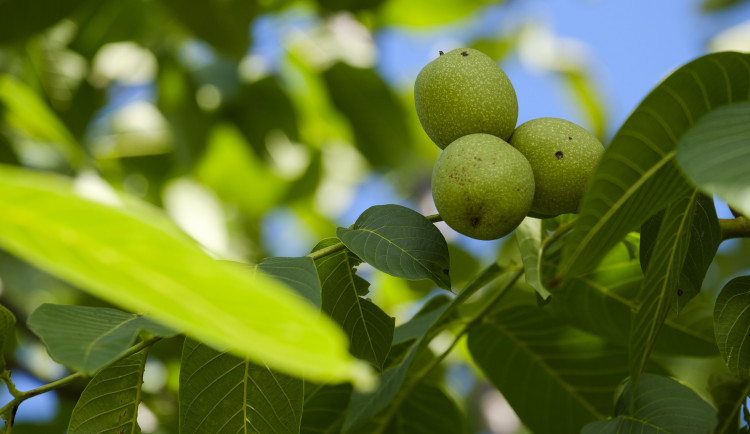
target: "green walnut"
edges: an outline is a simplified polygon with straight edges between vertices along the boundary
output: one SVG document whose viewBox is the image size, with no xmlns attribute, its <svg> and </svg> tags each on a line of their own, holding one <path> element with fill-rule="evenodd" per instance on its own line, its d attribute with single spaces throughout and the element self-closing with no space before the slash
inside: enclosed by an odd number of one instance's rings
<svg viewBox="0 0 750 434">
<path fill-rule="evenodd" d="M 518 115 L 518 103 L 515 91 L 509 79 L 501 68 L 491 58 L 479 51 L 468 48 L 460 48 L 441 55 L 423 68 L 417 76 L 414 89 L 416 110 L 420 121 L 427 135 L 442 149 L 460 137 L 475 133 L 488 133 L 507 141 L 515 127 Z"/>
<path fill-rule="evenodd" d="M 524 123 L 516 129 L 510 139 L 510 143 L 524 155 L 532 167 L 535 180 L 535 193 L 530 215 L 542 217 L 550 217 L 565 213 L 576 213 L 588 183 L 604 151 L 602 143 L 584 128 L 566 120 L 555 118 L 537 118 Z"/>
<path fill-rule="evenodd" d="M 529 212 L 534 196 L 534 177 L 531 166 L 522 154 L 503 140 L 493 135 L 479 133 L 465 136 L 456 140 L 441 152 L 434 166 L 432 174 L 432 195 L 439 214 L 449 227 L 462 234 L 479 240 L 490 240 L 499 238 L 509 233 L 516 228 Z"/>
</svg>

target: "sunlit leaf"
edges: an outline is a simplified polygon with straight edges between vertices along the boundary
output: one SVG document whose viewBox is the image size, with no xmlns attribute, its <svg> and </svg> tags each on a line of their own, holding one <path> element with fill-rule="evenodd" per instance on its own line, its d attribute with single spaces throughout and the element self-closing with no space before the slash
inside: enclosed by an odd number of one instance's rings
<svg viewBox="0 0 750 434">
<path fill-rule="evenodd" d="M 68 433 L 73 434 L 85 434 L 95 432 L 109 432 L 127 434 L 137 434 L 141 432 L 137 422 L 138 408 L 141 401 L 141 388 L 147 353 L 145 349 L 104 368 L 93 377 L 81 394 L 70 418 Z"/>
<path fill-rule="evenodd" d="M 690 181 L 705 193 L 717 195 L 745 215 L 750 215 L 750 173 L 747 169 L 747 163 L 750 159 L 750 102 L 740 102 L 717 108 L 704 116 L 684 135 L 677 148 L 676 162 Z"/>
<path fill-rule="evenodd" d="M 31 89 L 22 82 L 12 76 L 0 74 L 0 118 L 10 127 L 19 131 L 33 139 L 47 144 L 50 148 L 55 149 L 70 166 L 76 167 L 83 162 L 84 154 L 80 145 L 46 103 Z M 20 3 L 24 2 L 5 2 L 0 4 Z"/>
<path fill-rule="evenodd" d="M 422 215 L 408 208 L 397 205 L 382 205 L 369 208 L 361 215 L 350 229 L 342 228 L 337 229 L 337 235 L 348 248 L 363 260 L 378 269 L 395 276 L 410 279 L 419 279 L 428 278 L 444 289 L 450 290 L 449 264 L 450 264 L 447 244 L 441 232 Z"/>
<path fill-rule="evenodd" d="M 750 276 L 742 276 L 733 279 L 724 286 L 716 300 L 714 316 L 716 339 L 720 353 L 732 373 L 744 379 L 750 378 L 750 338 L 747 333 L 750 328 Z"/>
<path fill-rule="evenodd" d="M 388 0 L 381 6 L 379 16 L 382 24 L 405 26 L 432 26 L 456 21 L 473 13 L 479 8 L 492 2 L 488 0 L 473 0 L 458 2 L 447 0 L 432 1 L 428 0 Z"/>
<path fill-rule="evenodd" d="M 345 249 L 318 259 L 315 262 L 322 289 L 322 310 L 338 323 L 350 338 L 350 350 L 353 355 L 368 361 L 381 370 L 390 349 L 396 321 L 368 299 L 363 298 L 368 292 L 369 283 L 355 273 L 354 269 L 361 261 Z M 335 243 L 337 239 L 329 239 L 321 242 L 312 250 L 314 251 Z"/>
<path fill-rule="evenodd" d="M 393 165 L 400 162 L 405 150 L 411 147 L 410 132 L 405 120 L 406 116 L 403 107 L 391 90 L 374 70 L 357 68 L 338 62 L 323 73 L 333 103 L 348 119 L 353 130 L 356 147 L 374 166 Z"/>
<path fill-rule="evenodd" d="M 317 308 L 321 307 L 321 286 L 315 264 L 312 258 L 306 257 L 297 257 L 293 258 L 279 257 L 269 257 L 260 262 L 258 265 L 259 270 L 281 281 L 301 295 Z"/>
<path fill-rule="evenodd" d="M 628 381 L 616 405 L 616 418 L 590 424 L 582 429 L 581 434 L 660 434 L 669 433 L 692 434 L 703 434 L 711 432 L 716 424 L 716 411 L 695 392 L 686 386 L 672 379 L 652 374 L 643 374 L 634 393 Z"/>
<path fill-rule="evenodd" d="M 257 13 L 258 6 L 256 2 L 251 2 L 239 0 L 228 0 L 222 1 L 212 0 L 208 1 L 190 0 L 186 1 L 170 0 L 162 0 L 171 10 L 173 15 L 189 28 L 188 29 L 220 51 L 239 58 L 249 49 L 250 37 L 249 27 L 253 18 Z"/>
<path fill-rule="evenodd" d="M 566 325 L 545 310 L 532 305 L 500 308 L 469 333 L 468 344 L 472 357 L 495 387 L 501 392 L 524 423 L 535 432 L 579 433 L 582 426 L 613 413 L 613 400 L 617 387 L 628 374 L 626 350 L 606 344 L 601 338 Z"/>
<path fill-rule="evenodd" d="M 567 278 L 579 275 L 593 268 L 611 248 L 653 214 L 688 191 L 690 187 L 678 169 L 675 159 L 677 145 L 683 136 L 704 114 L 725 104 L 746 101 L 750 98 L 750 54 L 730 53 L 716 53 L 707 55 L 689 63 L 674 72 L 650 93 L 625 122 L 607 148 L 584 197 L 576 225 L 566 243 L 561 274 Z"/>
<path fill-rule="evenodd" d="M 717 418 L 719 422 L 713 433 L 716 434 L 739 434 L 741 422 L 741 408 L 746 405 L 747 399 L 750 394 L 750 381 L 740 379 L 731 375 L 721 374 L 714 374 L 709 377 L 709 390 L 718 413 Z"/>
<path fill-rule="evenodd" d="M 201 250 L 196 243 L 169 226 L 165 217 L 153 210 L 149 212 L 132 211 L 139 208 L 118 208 L 86 200 L 74 194 L 65 178 L 4 167 L 0 172 L 0 246 L 47 271 L 76 285 L 92 294 L 131 311 L 142 312 L 168 326 L 257 362 L 263 362 L 281 371 L 324 381 L 362 379 L 361 365 L 347 352 L 347 340 L 338 326 L 280 283 L 259 273 L 252 273 L 213 259 Z"/>
<path fill-rule="evenodd" d="M 92 374 L 111 362 L 124 353 L 133 345 L 139 333 L 146 332 L 155 336 L 172 336 L 175 332 L 145 317 L 124 312 L 114 309 L 97 307 L 42 304 L 29 316 L 28 326 L 44 343 L 53 359 L 75 370 L 88 374 Z"/>
<path fill-rule="evenodd" d="M 221 352 L 187 338 L 183 347 L 180 375 L 180 432 L 245 433 L 298 433 L 302 412 L 304 393 L 302 380 L 274 372 L 264 365 L 259 365 L 225 352 Z"/>
<path fill-rule="evenodd" d="M 680 295 L 678 285 L 684 262 L 688 253 L 693 217 L 700 193 L 696 190 L 669 205 L 664 213 L 641 288 L 637 297 L 640 306 L 634 313 L 629 342 L 629 349 L 631 381 L 637 385 L 639 375 L 645 367 L 651 352 L 669 312 L 677 307 L 677 300 Z"/>
<path fill-rule="evenodd" d="M 302 434 L 339 433 L 346 414 L 343 410 L 347 408 L 352 392 L 352 387 L 348 384 L 340 384 L 336 385 L 320 385 L 310 392 L 306 392 L 303 409 L 300 433 Z"/>
</svg>

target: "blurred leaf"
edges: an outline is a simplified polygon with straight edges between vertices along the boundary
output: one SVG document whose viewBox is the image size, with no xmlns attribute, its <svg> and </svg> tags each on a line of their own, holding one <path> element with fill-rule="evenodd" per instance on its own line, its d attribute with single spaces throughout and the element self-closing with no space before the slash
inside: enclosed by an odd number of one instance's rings
<svg viewBox="0 0 750 434">
<path fill-rule="evenodd" d="M 596 86 L 593 77 L 586 71 L 582 68 L 575 70 L 567 70 L 559 71 L 558 73 L 571 97 L 571 100 L 577 105 L 579 110 L 583 113 L 592 129 L 592 133 L 601 140 L 605 137 L 605 129 L 607 122 L 605 108 L 605 104 L 600 97 L 602 93 L 601 89 Z"/>
<path fill-rule="evenodd" d="M 247 143 L 237 129 L 227 124 L 220 124 L 213 129 L 208 139 L 208 149 L 196 170 L 196 176 L 203 183 L 213 189 L 222 200 L 236 204 L 247 217 L 259 217 L 278 203 L 284 192 L 284 187 L 282 183 L 257 156 L 248 149 Z"/>
<path fill-rule="evenodd" d="M 250 44 L 250 23 L 258 11 L 258 3 L 254 1 L 232 0 L 162 0 L 164 4 L 170 8 L 175 17 L 179 20 L 198 37 L 206 41 L 218 50 L 235 57 L 239 58 L 246 54 Z"/>
<path fill-rule="evenodd" d="M 201 432 L 222 433 L 299 433 L 304 393 L 302 380 L 274 372 L 266 366 L 256 365 L 247 360 L 216 350 L 187 338 L 184 343 L 180 374 L 179 398 L 180 404 L 180 432 L 197 433 Z"/>
<path fill-rule="evenodd" d="M 0 43 L 19 42 L 39 32 L 63 19 L 87 1 L 84 0 L 54 1 L 36 0 L 6 0 L 0 2 Z"/>
<path fill-rule="evenodd" d="M 750 159 L 750 102 L 739 102 L 720 107 L 708 113 L 697 121 L 695 125 L 683 136 L 677 148 L 677 163 L 689 180 L 706 194 L 715 194 L 745 215 L 750 215 L 750 173 L 747 169 L 747 163 Z"/>
<path fill-rule="evenodd" d="M 394 413 L 408 396 L 412 389 L 425 373 L 425 365 L 418 362 L 431 354 L 428 343 L 447 326 L 450 320 L 455 318 L 457 310 L 466 300 L 495 279 L 504 274 L 513 281 L 521 275 L 518 269 L 508 273 L 495 263 L 481 272 L 454 298 L 448 303 L 443 299 L 427 303 L 411 320 L 397 328 L 394 337 L 394 344 L 401 345 L 413 339 L 414 341 L 400 363 L 386 370 L 379 375 L 377 389 L 371 392 L 354 392 L 347 412 L 343 431 L 347 433 L 371 432 L 373 430 L 384 430 L 388 425 Z"/>
<path fill-rule="evenodd" d="M 566 243 L 561 274 L 567 278 L 582 274 L 596 266 L 603 256 L 627 234 L 656 212 L 689 190 L 689 185 L 680 173 L 675 161 L 676 148 L 683 135 L 706 113 L 724 104 L 747 100 L 750 96 L 750 54 L 730 53 L 717 53 L 704 56 L 685 65 L 672 74 L 651 92 L 625 122 L 607 148 L 584 197 L 578 219 Z"/>
<path fill-rule="evenodd" d="M 741 410 L 746 404 L 748 396 L 750 393 L 750 381 L 746 380 L 742 380 L 730 375 L 714 374 L 709 379 L 709 389 L 715 405 L 718 411 L 717 417 L 719 424 L 712 433 L 717 434 L 739 434 L 741 423 Z"/>
<path fill-rule="evenodd" d="M 46 143 L 57 151 L 71 166 L 76 167 L 83 162 L 84 154 L 79 144 L 45 102 L 32 90 L 23 83 L 12 76 L 0 74 L 0 115 L 8 126 L 22 132 L 31 138 Z"/>
<path fill-rule="evenodd" d="M 721 242 L 721 231 L 712 198 L 702 194 L 698 196 L 690 230 L 688 251 L 679 278 L 677 304 L 678 312 L 694 297 L 700 292 L 704 278 Z M 661 211 L 645 221 L 642 227 L 640 249 L 642 269 L 646 270 L 665 211 Z"/>
<path fill-rule="evenodd" d="M 322 288 L 322 310 L 338 323 L 350 338 L 350 351 L 354 356 L 366 360 L 382 370 L 393 339 L 395 320 L 368 299 L 363 298 L 368 292 L 369 283 L 355 273 L 354 268 L 362 262 L 346 249 L 318 258 L 315 263 Z M 336 243 L 336 239 L 326 239 L 314 247 L 313 252 Z"/>
<path fill-rule="evenodd" d="M 638 384 L 636 392 L 633 393 L 630 382 L 627 383 L 616 405 L 616 418 L 587 425 L 580 434 L 640 434 L 655 433 L 704 434 L 712 431 L 716 423 L 716 411 L 696 393 L 686 386 L 672 379 L 652 374 L 643 374 Z"/>
<path fill-rule="evenodd" d="M 316 0 L 317 3 L 323 10 L 331 12 L 340 11 L 347 11 L 356 12 L 369 9 L 372 10 L 378 8 L 384 0 Z"/>
<path fill-rule="evenodd" d="M 629 342 L 630 371 L 632 384 L 637 385 L 639 376 L 645 367 L 655 343 L 669 312 L 677 307 L 679 281 L 689 246 L 693 217 L 698 199 L 700 195 L 696 189 L 672 203 L 665 210 L 654 245 L 652 254 L 637 299 L 641 306 L 634 312 Z"/>
<path fill-rule="evenodd" d="M 6 342 L 14 329 L 16 321 L 15 316 L 4 306 L 0 304 L 0 372 L 4 371 L 6 367 L 6 363 L 4 358 Z"/>
<path fill-rule="evenodd" d="M 404 402 L 399 411 L 394 417 L 387 432 L 397 434 L 456 434 L 464 432 L 465 422 L 463 414 L 455 402 L 441 389 L 435 386 L 423 384 L 419 384 Z"/>
<path fill-rule="evenodd" d="M 343 63 L 336 63 L 322 74 L 334 105 L 345 115 L 351 124 L 357 148 L 373 166 L 392 166 L 398 164 L 407 150 L 411 147 L 411 140 L 404 109 L 392 91 L 374 70 L 356 68 Z"/>
<path fill-rule="evenodd" d="M 736 5 L 742 3 L 746 2 L 746 0 L 703 0 L 701 7 L 703 11 L 712 12 L 719 11 Z"/>
<path fill-rule="evenodd" d="M 184 234 L 180 235 L 167 218 L 142 204 L 128 209 L 111 207 L 84 199 L 74 194 L 66 178 L 5 167 L 0 170 L 0 245 L 9 251 L 103 299 L 129 310 L 144 312 L 160 322 L 197 338 L 258 361 L 264 361 L 275 369 L 318 380 L 362 380 L 355 360 L 348 354 L 346 338 L 337 326 L 280 283 L 268 277 L 243 271 L 211 258 Z"/>
<path fill-rule="evenodd" d="M 268 76 L 261 79 L 245 85 L 239 90 L 238 94 L 226 109 L 227 117 L 235 123 L 257 154 L 263 158 L 268 156 L 266 145 L 269 134 L 275 131 L 281 131 L 290 141 L 299 141 L 299 135 L 297 114 L 290 98 L 277 78 L 273 76 Z"/>
<path fill-rule="evenodd" d="M 480 8 L 493 2 L 489 0 L 471 0 L 459 2 L 447 0 L 388 0 L 380 7 L 379 20 L 380 25 L 413 26 L 431 26 L 453 22 L 474 13 L 481 13 Z"/>
<path fill-rule="evenodd" d="M 284 283 L 311 303 L 315 308 L 321 308 L 321 286 L 315 264 L 312 258 L 306 257 L 295 257 L 291 258 L 281 257 L 270 257 L 265 259 L 258 264 L 258 269 Z"/>
<path fill-rule="evenodd" d="M 99 307 L 57 305 L 45 303 L 39 306 L 28 318 L 28 326 L 44 343 L 51 357 L 56 361 L 78 371 L 88 374 L 93 374 L 126 352 L 135 342 L 139 334 L 145 332 L 155 336 L 168 337 L 177 333 L 147 318 L 113 309 Z"/>
<path fill-rule="evenodd" d="M 566 280 L 560 289 L 556 290 L 552 301 L 547 309 L 571 324 L 584 330 L 602 337 L 614 345 L 627 345 L 631 329 L 632 313 L 640 305 L 635 298 L 642 284 L 643 276 L 638 260 L 632 257 L 627 245 L 621 244 L 614 248 L 594 270 L 575 278 Z M 713 308 L 710 300 L 704 303 L 702 298 L 695 300 L 686 307 L 679 317 L 667 319 L 653 350 L 663 354 L 677 355 L 708 356 L 716 354 L 717 349 L 713 335 L 712 322 L 708 317 Z M 637 238 L 631 237 L 631 242 L 637 243 Z"/>
<path fill-rule="evenodd" d="M 526 426 L 535 432 L 579 433 L 582 426 L 589 422 L 603 418 L 614 410 L 613 401 L 617 387 L 627 375 L 627 353 L 625 349 L 609 346 L 602 339 L 564 324 L 545 310 L 530 305 L 506 307 L 498 310 L 469 332 L 468 345 L 472 357 L 492 383 L 503 395 Z"/>
<path fill-rule="evenodd" d="M 300 433 L 303 434 L 314 434 L 327 433 L 332 434 L 339 433 L 346 413 L 344 410 L 348 406 L 352 391 L 351 384 L 338 384 L 336 385 L 319 385 L 305 396 Z"/>
<path fill-rule="evenodd" d="M 319 187 L 323 171 L 322 162 L 322 154 L 320 150 L 311 150 L 312 154 L 307 168 L 301 176 L 290 183 L 284 196 L 282 202 L 287 203 L 313 196 Z"/>
<path fill-rule="evenodd" d="M 366 262 L 378 269 L 395 276 L 410 279 L 430 279 L 443 289 L 450 290 L 449 266 L 450 262 L 447 244 L 441 232 L 430 221 L 415 211 L 399 205 L 381 205 L 371 207 L 361 214 L 351 229 L 337 228 L 337 235 L 349 249 Z"/>
<path fill-rule="evenodd" d="M 67 433 L 72 434 L 85 434 L 95 432 L 111 432 L 121 434 L 140 434 L 140 429 L 137 422 L 138 409 L 141 399 L 141 389 L 147 354 L 148 350 L 144 349 L 101 370 L 92 378 L 80 396 L 72 414 Z"/>
<path fill-rule="evenodd" d="M 731 372 L 741 378 L 746 379 L 750 378 L 750 349 L 748 331 L 750 327 L 750 276 L 740 276 L 729 281 L 720 292 L 716 300 L 714 316 L 716 339 L 720 352 Z"/>
<path fill-rule="evenodd" d="M 516 237 L 525 269 L 526 282 L 537 291 L 540 297 L 547 299 L 551 294 L 543 285 L 541 276 L 543 251 L 542 250 L 542 241 L 543 235 L 541 219 L 526 217 L 516 229 Z"/>
</svg>

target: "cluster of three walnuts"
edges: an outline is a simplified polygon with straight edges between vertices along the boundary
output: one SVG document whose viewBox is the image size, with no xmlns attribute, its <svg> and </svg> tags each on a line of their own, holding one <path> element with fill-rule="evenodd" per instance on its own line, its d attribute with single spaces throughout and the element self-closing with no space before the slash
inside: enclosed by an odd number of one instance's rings
<svg viewBox="0 0 750 434">
<path fill-rule="evenodd" d="M 436 207 L 442 218 L 451 228 L 469 237 L 485 240 L 497 239 L 513 231 L 527 215 L 541 218 L 576 212 L 591 175 L 597 165 L 604 150 L 602 143 L 585 129 L 571 122 L 556 118 L 540 118 L 531 120 L 517 127 L 518 103 L 514 88 L 503 70 L 488 56 L 474 49 L 460 48 L 441 55 L 422 69 L 415 82 L 415 101 L 417 113 L 425 132 L 443 150 L 436 161 L 432 175 L 432 192 Z"/>
</svg>

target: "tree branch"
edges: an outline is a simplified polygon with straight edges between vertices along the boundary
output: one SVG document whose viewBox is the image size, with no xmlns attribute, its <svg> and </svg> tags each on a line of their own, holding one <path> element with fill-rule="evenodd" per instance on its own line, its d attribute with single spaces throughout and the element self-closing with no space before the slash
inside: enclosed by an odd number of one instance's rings
<svg viewBox="0 0 750 434">
<path fill-rule="evenodd" d="M 734 219 L 719 219 L 719 223 L 721 231 L 721 237 L 722 241 L 735 238 L 750 238 L 750 220 L 744 217 L 738 217 Z"/>
</svg>

